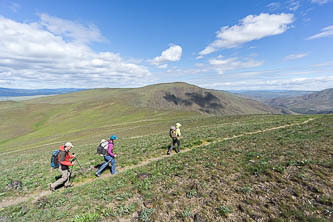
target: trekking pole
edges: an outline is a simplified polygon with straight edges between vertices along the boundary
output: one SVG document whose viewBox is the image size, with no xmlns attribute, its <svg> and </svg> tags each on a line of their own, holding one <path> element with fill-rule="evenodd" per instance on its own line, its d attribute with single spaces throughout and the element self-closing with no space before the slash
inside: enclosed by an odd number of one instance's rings
<svg viewBox="0 0 333 222">
<path fill-rule="evenodd" d="M 81 166 L 77 157 L 75 157 L 75 162 L 76 160 L 79 166 L 81 171 L 79 172 L 83 175 L 82 171 L 83 173 L 83 168 Z M 75 153 L 72 154 L 75 155 Z"/>
<path fill-rule="evenodd" d="M 81 170 L 82 172 L 83 170 L 83 169 L 80 164 L 78 158 L 76 158 L 76 160 Z"/>
</svg>

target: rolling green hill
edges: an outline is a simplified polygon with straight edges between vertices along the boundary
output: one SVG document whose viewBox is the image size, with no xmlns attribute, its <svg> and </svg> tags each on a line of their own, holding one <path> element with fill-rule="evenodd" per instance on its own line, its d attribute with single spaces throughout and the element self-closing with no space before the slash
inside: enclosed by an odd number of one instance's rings
<svg viewBox="0 0 333 222">
<path fill-rule="evenodd" d="M 331 130 L 333 115 L 270 115 L 275 111 L 259 103 L 224 92 L 204 89 L 184 83 L 154 85 L 135 89 L 96 89 L 23 101 L 12 101 L 0 102 L 0 152 L 3 157 L 0 162 L 0 221 L 63 221 L 86 222 L 109 221 L 329 221 L 333 213 L 332 205 L 333 183 L 332 165 L 333 140 Z M 66 141 L 72 141 L 75 147 L 71 151 L 76 153 L 80 164 L 73 166 L 72 188 L 60 189 L 53 193 L 48 190 L 48 184 L 53 182 L 60 172 L 50 169 L 50 153 Z M 109 137 L 113 133 L 119 137 L 115 144 L 115 149 L 118 175 L 111 176 L 107 169 L 99 179 L 95 177 L 96 169 L 104 161 L 96 152 L 96 147 L 100 139 Z M 170 142 L 167 129 L 176 122 L 182 122 L 181 153 L 166 155 Z"/>
<path fill-rule="evenodd" d="M 276 111 L 258 102 L 236 96 L 230 93 L 204 89 L 184 83 L 172 83 L 170 84 L 161 84 L 132 89 L 96 89 L 23 101 L 14 101 L 0 102 L 0 132 L 0 152 L 16 149 L 27 149 L 31 147 L 62 142 L 67 140 L 82 141 L 92 137 L 97 139 L 101 136 L 105 135 L 116 128 L 127 127 L 134 127 L 158 120 L 167 120 L 202 115 L 258 114 L 274 113 Z M 126 135 L 126 130 L 122 131 L 119 136 Z"/>
</svg>

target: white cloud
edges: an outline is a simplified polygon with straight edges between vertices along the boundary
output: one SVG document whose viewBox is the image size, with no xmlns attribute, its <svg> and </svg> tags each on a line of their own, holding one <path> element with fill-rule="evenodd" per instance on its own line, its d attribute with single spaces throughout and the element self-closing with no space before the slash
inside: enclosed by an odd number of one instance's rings
<svg viewBox="0 0 333 222">
<path fill-rule="evenodd" d="M 218 31 L 216 35 L 217 39 L 213 42 L 208 45 L 205 49 L 200 52 L 197 58 L 201 58 L 206 55 L 216 51 L 222 48 L 232 48 L 237 47 L 247 42 L 260 39 L 269 36 L 277 35 L 283 33 L 289 28 L 288 25 L 292 23 L 294 19 L 292 14 L 287 14 L 283 13 L 279 14 L 268 14 L 262 13 L 258 16 L 250 15 L 241 20 L 239 25 L 230 26 L 224 26 Z"/>
<path fill-rule="evenodd" d="M 92 41 L 101 41 L 103 38 L 98 30 L 95 26 L 86 27 L 79 24 L 45 15 L 41 15 L 41 21 L 33 23 L 21 23 L 0 16 L 0 79 L 11 83 L 14 87 L 30 86 L 34 88 L 59 87 L 105 87 L 115 83 L 119 84 L 123 83 L 144 82 L 145 77 L 151 76 L 150 71 L 145 67 L 126 61 L 118 54 L 111 52 L 95 52 L 86 44 Z M 56 31 L 58 25 L 61 26 L 58 31 Z"/>
<path fill-rule="evenodd" d="M 278 2 L 273 2 L 267 5 L 267 7 L 268 7 L 270 11 L 274 11 L 280 8 L 280 3 Z"/>
<path fill-rule="evenodd" d="M 300 1 L 290 0 L 289 4 L 288 9 L 292 11 L 295 11 L 301 6 Z"/>
<path fill-rule="evenodd" d="M 99 30 L 94 24 L 90 24 L 89 26 L 85 26 L 79 23 L 55 17 L 45 14 L 40 14 L 41 22 L 42 25 L 45 26 L 48 31 L 56 35 L 60 35 L 74 41 L 82 42 L 83 43 L 96 42 L 100 42 L 105 41 L 105 39 L 102 35 Z"/>
<path fill-rule="evenodd" d="M 238 58 L 232 57 L 233 58 L 223 59 L 210 59 L 209 62 L 213 67 L 214 70 L 219 74 L 223 74 L 226 72 L 224 71 L 229 71 L 239 69 L 250 68 L 257 67 L 263 64 L 263 62 L 261 61 L 256 61 L 252 59 L 247 59 L 243 61 L 238 60 Z M 217 58 L 222 58 L 220 57 L 219 57 Z"/>
<path fill-rule="evenodd" d="M 195 63 L 195 66 L 200 67 L 204 67 L 206 65 L 202 63 Z"/>
<path fill-rule="evenodd" d="M 311 0 L 312 3 L 316 3 L 321 5 L 325 4 L 329 2 L 329 0 Z"/>
<path fill-rule="evenodd" d="M 13 2 L 9 3 L 9 6 L 8 6 L 10 10 L 16 13 L 17 11 L 18 13 L 18 11 L 21 7 L 21 5 L 15 2 Z"/>
<path fill-rule="evenodd" d="M 333 66 L 333 61 L 329 61 L 327 62 L 316 64 L 310 65 L 313 67 L 322 67 Z"/>
<path fill-rule="evenodd" d="M 218 82 L 206 84 L 199 84 L 200 86 L 205 87 L 215 88 L 227 90 L 323 90 L 331 87 L 333 83 L 333 76 L 332 75 L 328 76 L 315 77 L 301 78 L 278 79 L 268 80 L 260 80 L 256 79 L 237 81 L 228 81 Z"/>
<path fill-rule="evenodd" d="M 320 38 L 326 37 L 333 36 L 333 25 L 329 26 L 328 26 L 322 29 L 320 33 L 314 35 L 307 38 L 307 40 L 310 40 Z"/>
<path fill-rule="evenodd" d="M 158 68 L 163 69 L 167 68 L 168 66 L 168 64 L 164 64 L 159 66 L 158 67 Z"/>
<path fill-rule="evenodd" d="M 293 60 L 302 58 L 307 56 L 309 54 L 305 53 L 300 53 L 302 54 L 291 54 L 285 57 L 286 60 Z"/>
<path fill-rule="evenodd" d="M 179 61 L 182 55 L 182 47 L 178 45 L 171 45 L 168 49 L 164 50 L 161 54 L 161 56 L 158 56 L 151 60 L 150 61 L 152 64 L 159 65 L 164 62 L 174 62 Z"/>
</svg>

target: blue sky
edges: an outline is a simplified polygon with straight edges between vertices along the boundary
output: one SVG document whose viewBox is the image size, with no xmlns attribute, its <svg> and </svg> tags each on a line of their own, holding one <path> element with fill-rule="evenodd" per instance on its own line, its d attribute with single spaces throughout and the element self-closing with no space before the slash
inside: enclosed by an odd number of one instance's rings
<svg viewBox="0 0 333 222">
<path fill-rule="evenodd" d="M 76 0 L 58 1 L 34 0 L 26 1 L 0 0 L 0 87 L 33 89 L 38 88 L 65 88 L 138 87 L 158 83 L 182 81 L 208 88 L 227 90 L 321 90 L 333 87 L 333 0 L 296 0 L 274 1 L 264 0 L 196 1 L 116 0 L 82 1 Z"/>
</svg>

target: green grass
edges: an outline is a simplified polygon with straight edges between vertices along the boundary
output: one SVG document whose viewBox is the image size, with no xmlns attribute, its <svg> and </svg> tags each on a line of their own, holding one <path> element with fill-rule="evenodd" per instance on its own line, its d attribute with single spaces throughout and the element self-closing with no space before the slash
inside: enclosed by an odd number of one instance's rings
<svg viewBox="0 0 333 222">
<path fill-rule="evenodd" d="M 245 114 L 260 113 L 258 114 L 270 113 L 271 110 L 256 102 L 247 100 L 228 93 L 211 90 L 207 90 L 191 85 L 183 83 L 174 83 L 172 84 L 161 84 L 135 89 L 98 89 L 82 91 L 73 93 L 46 97 L 23 101 L 13 102 L 0 102 L 0 153 L 17 150 L 24 150 L 42 146 L 46 147 L 46 144 L 52 144 L 61 143 L 67 140 L 75 140 L 84 143 L 89 140 L 92 135 L 97 137 L 111 131 L 114 131 L 113 126 L 118 124 L 129 125 L 132 123 L 143 121 L 155 121 L 190 118 L 201 115 L 204 109 L 209 111 L 207 115 L 210 113 L 221 114 Z M 190 100 L 189 94 L 194 94 L 200 97 L 209 92 L 217 98 L 219 102 L 224 104 L 222 108 L 217 109 L 201 106 L 192 101 L 192 106 L 176 105 L 172 102 L 168 101 L 164 98 L 166 92 L 177 95 L 180 98 Z M 20 140 L 20 146 L 17 145 L 17 140 Z"/>
<path fill-rule="evenodd" d="M 0 219 L 18 221 L 97 221 L 136 218 L 141 221 L 191 221 L 195 216 L 207 221 L 222 221 L 227 218 L 236 221 L 246 220 L 301 221 L 329 221 L 332 215 L 332 164 L 331 157 L 333 150 L 332 127 L 333 119 L 332 115 L 299 116 L 252 115 L 244 116 L 209 117 L 178 119 L 183 124 L 182 131 L 183 136 L 182 146 L 193 150 L 175 155 L 105 179 L 97 179 L 92 182 L 65 190 L 59 190 L 51 195 L 40 198 L 36 202 L 28 201 L 0 210 Z M 58 172 L 49 169 L 49 158 L 52 147 L 5 154 L 7 158 L 0 161 L 2 172 L 0 188 L 1 200 L 17 197 L 47 189 L 47 184 L 53 181 Z M 163 120 L 143 123 L 140 129 L 130 130 L 133 125 L 118 126 L 119 133 L 127 131 L 115 145 L 115 153 L 119 154 L 117 161 L 117 168 L 132 166 L 150 158 L 165 155 L 169 141 L 167 130 L 174 120 Z M 77 174 L 73 182 L 79 182 L 94 177 L 95 169 L 90 166 L 103 162 L 100 157 L 95 155 L 98 140 L 92 137 L 85 140 L 87 144 L 73 148 L 78 155 L 82 167 L 86 170 L 84 176 Z M 229 140 L 217 142 L 219 139 L 293 123 L 299 123 L 311 117 L 317 119 L 305 124 L 239 137 Z M 15 190 L 13 181 L 20 181 L 22 186 Z M 191 148 L 202 144 L 209 140 L 213 143 L 197 148 Z M 70 215 L 63 212 L 64 208 L 71 209 Z M 139 174 L 151 175 L 142 179 Z"/>
<path fill-rule="evenodd" d="M 23 152 L 17 157 L 18 152 L 6 154 L 9 158 L 1 162 L 0 166 L 3 170 L 3 177 L 5 178 L 0 184 L 0 189 L 4 190 L 0 200 L 10 196 L 19 196 L 23 194 L 40 191 L 47 188 L 47 184 L 59 173 L 55 170 L 51 170 L 49 162 L 52 150 L 57 149 L 56 145 L 45 148 L 42 147 L 38 149 L 28 150 Z M 248 116 L 238 117 L 243 123 L 234 124 L 235 117 L 231 116 L 223 118 L 210 117 L 192 120 L 193 119 L 183 120 L 182 123 L 188 127 L 182 130 L 182 134 L 186 135 L 182 141 L 182 148 L 189 148 L 199 145 L 209 137 L 214 139 L 228 137 L 246 132 L 273 127 L 279 124 L 287 124 L 288 122 L 282 121 L 283 118 L 277 119 L 276 116 L 261 116 L 261 125 L 257 123 L 253 124 L 251 120 L 257 116 Z M 160 156 L 165 154 L 170 142 L 167 131 L 172 122 L 168 121 L 164 122 L 163 121 L 152 124 L 148 122 L 145 126 L 143 123 L 141 127 L 132 131 L 133 135 L 139 135 L 143 133 L 143 137 L 122 137 L 115 131 L 121 139 L 117 141 L 115 151 L 118 155 L 117 160 L 117 167 L 123 167 L 136 165 L 147 159 Z M 85 172 L 85 176 L 78 174 L 79 166 L 75 166 L 76 175 L 75 181 L 81 181 L 88 177 L 93 177 L 95 168 L 93 167 L 104 161 L 99 156 L 95 154 L 98 143 L 102 137 L 100 136 L 95 139 L 87 140 L 87 144 L 81 145 L 74 142 L 75 148 L 71 151 L 76 153 Z M 6 186 L 14 181 L 22 181 L 24 187 L 13 193 L 11 189 L 6 192 Z M 299 117 L 294 117 L 297 123 Z M 154 130 L 158 133 L 151 134 Z M 199 122 L 201 127 L 197 127 Z M 124 129 L 129 132 L 128 128 Z"/>
</svg>

